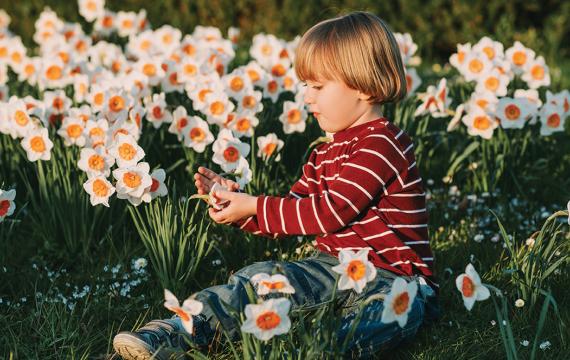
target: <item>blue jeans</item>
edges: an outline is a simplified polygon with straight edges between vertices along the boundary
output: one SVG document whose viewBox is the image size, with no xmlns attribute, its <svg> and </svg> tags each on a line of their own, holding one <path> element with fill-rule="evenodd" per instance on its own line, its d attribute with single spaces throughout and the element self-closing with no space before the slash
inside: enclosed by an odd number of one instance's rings
<svg viewBox="0 0 570 360">
<path fill-rule="evenodd" d="M 240 325 L 224 306 L 225 303 L 241 312 L 249 302 L 245 287 L 251 277 L 260 272 L 271 274 L 276 271 L 286 276 L 295 289 L 295 293 L 291 295 L 292 309 L 309 309 L 318 307 L 331 298 L 338 274 L 334 273 L 331 268 L 339 263 L 337 258 L 324 253 L 295 262 L 268 261 L 258 262 L 241 269 L 230 277 L 228 284 L 210 287 L 199 292 L 195 298 L 205 304 L 202 313 L 194 318 L 195 333 L 191 338 L 196 345 L 207 345 L 213 338 L 217 327 L 221 325 L 233 341 L 240 338 Z M 425 283 L 419 285 L 419 289 L 409 314 L 407 323 L 403 329 L 395 322 L 388 324 L 380 322 L 383 306 L 383 301 L 373 301 L 362 310 L 363 314 L 354 334 L 348 345 L 354 356 L 367 357 L 377 352 L 392 348 L 404 340 L 413 338 L 424 321 L 436 320 L 440 315 L 439 306 L 434 291 Z M 396 275 L 383 269 L 377 269 L 378 273 L 375 279 L 369 283 L 361 294 L 357 294 L 353 291 L 337 291 L 338 305 L 343 307 L 344 316 L 338 334 L 339 339 L 345 339 L 359 306 L 363 300 L 374 294 L 389 292 Z M 403 277 L 408 281 L 418 279 L 414 277 Z"/>
</svg>

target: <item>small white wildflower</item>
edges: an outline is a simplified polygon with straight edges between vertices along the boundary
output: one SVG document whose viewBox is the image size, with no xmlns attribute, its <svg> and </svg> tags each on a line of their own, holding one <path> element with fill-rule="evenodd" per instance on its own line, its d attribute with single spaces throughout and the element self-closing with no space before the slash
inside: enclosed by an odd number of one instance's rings
<svg viewBox="0 0 570 360">
<path fill-rule="evenodd" d="M 529 343 L 529 341 L 527 340 L 523 340 L 519 343 L 523 346 L 526 347 L 528 347 Z"/>
<path fill-rule="evenodd" d="M 482 234 L 478 234 L 472 239 L 476 242 L 481 243 L 483 241 L 484 237 Z"/>
<path fill-rule="evenodd" d="M 139 270 L 143 269 L 147 266 L 148 262 L 144 257 L 143 257 L 136 259 L 134 262 L 134 269 L 138 271 Z"/>
<path fill-rule="evenodd" d="M 520 308 L 524 307 L 525 303 L 525 301 L 524 300 L 519 298 L 515 302 L 515 306 L 519 308 Z"/>
<path fill-rule="evenodd" d="M 496 321 L 495 320 L 491 320 L 490 322 L 492 326 L 495 326 L 496 325 Z"/>
<path fill-rule="evenodd" d="M 544 351 L 545 350 L 550 348 L 551 346 L 551 345 L 550 341 L 547 340 L 543 342 L 539 345 L 540 349 Z"/>
<path fill-rule="evenodd" d="M 499 242 L 500 238 L 500 235 L 498 234 L 494 234 L 491 239 L 491 241 L 495 243 Z"/>
<path fill-rule="evenodd" d="M 531 248 L 533 247 L 535 243 L 535 239 L 533 238 L 528 238 L 525 242 L 527 246 Z"/>
</svg>

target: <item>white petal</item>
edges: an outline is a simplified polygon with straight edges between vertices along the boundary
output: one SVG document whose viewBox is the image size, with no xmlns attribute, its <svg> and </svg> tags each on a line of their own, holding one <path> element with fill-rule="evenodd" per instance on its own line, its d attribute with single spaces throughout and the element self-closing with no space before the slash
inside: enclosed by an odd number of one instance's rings
<svg viewBox="0 0 570 360">
<path fill-rule="evenodd" d="M 481 285 L 477 287 L 476 294 L 476 300 L 479 301 L 485 300 L 489 298 L 490 297 L 490 293 L 489 289 L 485 286 L 483 285 Z"/>
</svg>

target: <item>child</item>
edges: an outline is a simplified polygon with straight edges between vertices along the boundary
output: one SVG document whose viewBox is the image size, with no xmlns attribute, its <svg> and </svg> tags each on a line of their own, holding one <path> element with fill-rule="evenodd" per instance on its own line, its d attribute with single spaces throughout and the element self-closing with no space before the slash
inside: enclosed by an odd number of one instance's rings
<svg viewBox="0 0 570 360">
<path fill-rule="evenodd" d="M 375 293 L 388 292 L 395 277 L 417 280 L 420 284 L 419 295 L 415 299 L 405 327 L 401 329 L 397 323 L 385 324 L 380 321 L 383 305 L 381 301 L 374 301 L 365 308 L 365 314 L 351 341 L 353 355 L 366 356 L 393 346 L 404 339 L 413 337 L 426 318 L 437 317 L 438 309 L 436 300 L 437 286 L 433 274 L 433 259 L 428 240 L 425 195 L 414 157 L 412 142 L 408 136 L 382 116 L 381 104 L 401 100 L 406 94 L 406 79 L 398 46 L 392 33 L 381 19 L 369 13 L 357 12 L 319 23 L 306 32 L 299 43 L 295 60 L 295 69 L 299 78 L 307 84 L 304 99 L 323 131 L 333 133 L 334 141 L 316 146 L 303 168 L 303 174 L 286 197 L 254 196 L 235 191 L 238 185 L 202 167 L 194 177 L 199 194 L 208 193 L 215 182 L 233 190 L 216 192 L 216 198 L 229 201 L 222 210 L 209 209 L 209 214 L 215 222 L 237 226 L 245 231 L 272 237 L 291 235 L 317 235 L 317 256 L 294 262 L 259 262 L 242 269 L 231 277 L 228 285 L 214 286 L 199 292 L 195 298 L 205 304 L 202 313 L 194 318 L 195 330 L 191 338 L 196 345 L 206 345 L 212 340 L 217 326 L 221 325 L 233 339 L 239 338 L 239 325 L 223 306 L 224 302 L 242 311 L 248 302 L 245 287 L 251 276 L 263 272 L 271 274 L 277 265 L 295 288 L 295 293 L 291 295 L 292 308 L 317 305 L 330 299 L 337 275 L 330 269 L 340 262 L 335 257 L 340 249 L 369 249 L 369 259 L 377 269 L 377 277 L 359 294 L 347 291 L 340 292 L 338 303 L 349 308 L 356 308 L 361 301 Z M 183 348 L 182 329 L 179 318 L 168 320 L 154 320 L 135 333 L 123 332 L 114 337 L 114 347 L 125 359 L 148 359 L 161 345 Z M 340 339 L 346 335 L 346 326 L 339 331 Z M 349 314 L 342 322 L 347 323 L 355 314 Z"/>
</svg>

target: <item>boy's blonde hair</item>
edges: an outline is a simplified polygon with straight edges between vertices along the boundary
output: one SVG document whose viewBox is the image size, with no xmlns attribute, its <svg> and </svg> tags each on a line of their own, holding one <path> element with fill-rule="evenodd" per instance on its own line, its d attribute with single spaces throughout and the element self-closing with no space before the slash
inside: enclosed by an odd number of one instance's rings
<svg viewBox="0 0 570 360">
<path fill-rule="evenodd" d="M 349 87 L 370 96 L 368 100 L 372 104 L 379 103 L 395 102 L 405 97 L 407 92 L 405 72 L 397 42 L 391 30 L 379 17 L 367 12 L 354 12 L 347 15 L 323 21 L 310 28 L 302 37 L 296 51 L 295 62 L 296 73 L 300 81 L 325 79 L 342 81 Z"/>
</svg>

